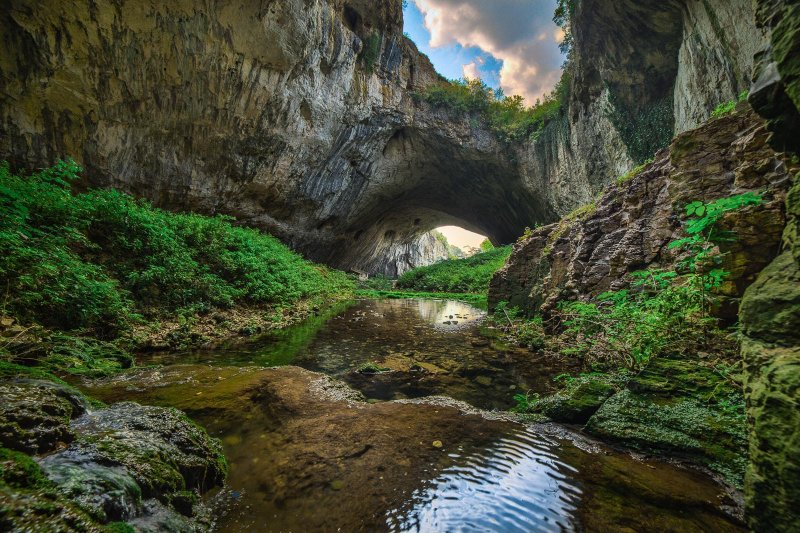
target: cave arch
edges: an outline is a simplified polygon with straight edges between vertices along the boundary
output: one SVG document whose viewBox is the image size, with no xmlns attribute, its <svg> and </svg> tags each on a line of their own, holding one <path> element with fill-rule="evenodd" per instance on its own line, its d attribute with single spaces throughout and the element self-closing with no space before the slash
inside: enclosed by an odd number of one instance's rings
<svg viewBox="0 0 800 533">
<path fill-rule="evenodd" d="M 384 131 L 380 135 L 366 134 L 360 139 L 358 131 L 348 133 L 348 143 L 339 150 L 351 169 L 350 181 L 359 184 L 350 195 L 346 189 L 339 192 L 341 200 L 337 212 L 347 211 L 348 215 L 338 223 L 333 241 L 315 259 L 340 268 L 394 276 L 409 267 L 407 257 L 423 235 L 440 226 L 456 226 L 487 236 L 494 245 L 512 243 L 528 226 L 557 219 L 556 213 L 543 196 L 537 196 L 518 166 L 519 153 L 486 131 L 474 128 L 467 122 L 462 128 L 421 126 L 403 126 Z M 348 166 L 332 160 L 327 167 L 341 171 Z M 360 174 L 375 177 L 365 181 L 359 181 Z"/>
</svg>

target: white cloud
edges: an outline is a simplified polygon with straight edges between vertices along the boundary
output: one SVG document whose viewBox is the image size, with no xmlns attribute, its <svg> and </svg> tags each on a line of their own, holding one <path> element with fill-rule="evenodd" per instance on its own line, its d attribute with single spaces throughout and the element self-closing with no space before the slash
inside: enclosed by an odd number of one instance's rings
<svg viewBox="0 0 800 533">
<path fill-rule="evenodd" d="M 431 35 L 430 46 L 437 47 L 459 44 L 466 47 L 478 47 L 504 63 L 500 71 L 500 84 L 506 94 L 521 94 L 530 103 L 552 90 L 559 78 L 562 58 L 557 45 L 560 32 L 551 19 L 556 3 L 552 0 L 414 0 L 423 14 L 425 25 Z M 478 64 L 472 63 L 463 66 L 464 73 L 478 73 Z"/>
<path fill-rule="evenodd" d="M 473 79 L 481 77 L 476 62 L 472 62 L 462 66 L 463 77 L 466 79 Z"/>
</svg>

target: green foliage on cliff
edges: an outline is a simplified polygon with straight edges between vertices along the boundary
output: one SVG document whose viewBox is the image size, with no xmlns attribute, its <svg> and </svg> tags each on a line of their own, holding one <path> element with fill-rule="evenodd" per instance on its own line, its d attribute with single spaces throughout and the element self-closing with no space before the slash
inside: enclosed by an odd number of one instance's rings
<svg viewBox="0 0 800 533">
<path fill-rule="evenodd" d="M 435 106 L 449 109 L 457 113 L 468 114 L 475 114 L 481 117 L 489 128 L 503 141 L 520 141 L 538 138 L 545 126 L 560 115 L 567 98 L 569 79 L 565 74 L 552 93 L 537 101 L 531 107 L 526 107 L 521 96 L 504 96 L 501 91 L 495 91 L 479 79 L 445 81 L 439 84 L 430 86 L 420 93 L 414 93 L 415 98 L 431 103 Z"/>
<path fill-rule="evenodd" d="M 362 59 L 364 62 L 365 68 L 368 73 L 373 73 L 375 65 L 380 56 L 381 42 L 380 34 L 377 32 L 373 32 L 369 37 L 364 44 L 364 48 L 362 52 Z"/>
<path fill-rule="evenodd" d="M 612 90 L 609 91 L 609 106 L 606 113 L 609 119 L 617 130 L 626 146 L 628 153 L 635 163 L 642 164 L 650 158 L 657 152 L 670 144 L 674 134 L 673 96 L 670 92 L 662 98 L 647 105 L 635 107 L 627 103 Z"/>
<path fill-rule="evenodd" d="M 739 95 L 738 100 L 733 100 L 719 104 L 712 112 L 711 118 L 719 118 L 728 114 L 732 113 L 735 109 L 738 102 L 746 101 L 749 95 L 749 91 L 744 91 Z"/>
<path fill-rule="evenodd" d="M 488 290 L 489 283 L 495 272 L 503 266 L 511 251 L 511 247 L 507 246 L 494 249 L 488 252 L 480 253 L 468 258 L 443 261 L 429 266 L 417 268 L 407 272 L 400 277 L 397 283 L 398 288 L 429 292 L 452 293 L 476 293 L 485 294 Z"/>
<path fill-rule="evenodd" d="M 351 284 L 343 274 L 309 263 L 270 236 L 253 229 L 233 226 L 230 218 L 171 213 L 154 208 L 150 204 L 114 190 L 93 190 L 75 195 L 70 185 L 82 170 L 71 160 L 29 176 L 15 176 L 4 163 L 0 168 L 0 266 L 0 284 L 3 288 L 2 308 L 18 317 L 58 329 L 88 329 L 98 335 L 112 336 L 144 314 L 153 315 L 203 311 L 242 304 L 261 305 L 288 304 L 304 298 L 350 290 Z"/>
<path fill-rule="evenodd" d="M 726 213 L 762 203 L 760 194 L 749 192 L 709 202 L 692 202 L 686 206 L 685 237 L 672 242 L 669 248 L 680 253 L 674 269 L 652 269 L 634 272 L 629 275 L 629 288 L 605 292 L 590 301 L 562 301 L 548 323 L 544 325 L 539 317 L 525 323 L 502 304 L 497 306 L 496 320 L 509 323 L 509 333 L 517 340 L 536 349 L 543 349 L 579 357 L 589 363 L 609 364 L 613 367 L 642 368 L 655 356 L 684 353 L 693 350 L 731 354 L 736 352 L 735 343 L 727 333 L 717 328 L 717 321 L 709 316 L 716 299 L 716 291 L 724 282 L 728 274 L 723 268 L 725 254 L 720 251 L 720 246 L 735 239 L 735 235 L 720 229 L 718 225 Z"/>
<path fill-rule="evenodd" d="M 562 53 L 569 54 L 572 48 L 573 42 L 573 37 L 571 29 L 571 20 L 574 13 L 576 0 L 557 0 L 557 4 L 554 13 L 553 20 L 564 32 L 564 38 L 559 44 Z"/>
</svg>

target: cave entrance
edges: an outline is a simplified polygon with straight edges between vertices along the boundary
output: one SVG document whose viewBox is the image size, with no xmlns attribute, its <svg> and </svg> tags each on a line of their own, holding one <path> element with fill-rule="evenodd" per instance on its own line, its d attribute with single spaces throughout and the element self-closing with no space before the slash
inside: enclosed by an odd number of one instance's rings
<svg viewBox="0 0 800 533">
<path fill-rule="evenodd" d="M 455 258 L 469 257 L 482 251 L 482 249 L 487 247 L 488 238 L 484 235 L 468 230 L 459 226 L 441 226 L 433 230 L 447 239 L 449 255 Z"/>
</svg>

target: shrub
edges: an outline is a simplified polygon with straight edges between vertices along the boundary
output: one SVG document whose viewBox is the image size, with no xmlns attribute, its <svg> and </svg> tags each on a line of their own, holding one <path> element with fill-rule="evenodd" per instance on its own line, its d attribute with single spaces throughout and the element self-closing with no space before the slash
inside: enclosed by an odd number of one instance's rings
<svg viewBox="0 0 800 533">
<path fill-rule="evenodd" d="M 442 261 L 433 265 L 417 268 L 407 272 L 398 279 L 397 287 L 416 291 L 454 293 L 486 293 L 492 277 L 497 270 L 503 266 L 511 251 L 511 246 L 496 248 L 487 252 L 480 253 L 468 258 Z"/>
<path fill-rule="evenodd" d="M 70 182 L 76 179 L 81 169 L 71 160 L 27 177 L 12 175 L 7 164 L 0 166 L 0 243 L 5 253 L 0 256 L 0 280 L 7 294 L 4 306 L 19 317 L 60 329 L 88 328 L 97 334 L 112 335 L 144 313 L 150 314 L 194 312 L 242 304 L 267 305 L 287 304 L 305 298 L 351 290 L 352 284 L 345 275 L 305 261 L 274 238 L 253 229 L 233 226 L 231 218 L 169 213 L 115 190 L 93 190 L 79 195 L 71 192 Z"/>
<path fill-rule="evenodd" d="M 742 102 L 748 99 L 749 93 L 748 91 L 744 91 L 739 95 L 738 100 L 733 100 L 726 102 L 721 103 L 712 111 L 711 118 L 719 118 L 733 112 L 738 102 Z"/>
<path fill-rule="evenodd" d="M 380 34 L 377 32 L 373 32 L 366 41 L 364 45 L 364 49 L 362 55 L 366 71 L 371 74 L 374 70 L 375 65 L 380 56 L 381 42 Z"/>
<path fill-rule="evenodd" d="M 525 107 L 523 98 L 517 95 L 508 97 L 503 95 L 501 91 L 495 91 L 479 79 L 445 81 L 439 84 L 427 87 L 422 93 L 417 93 L 416 97 L 438 107 L 447 108 L 456 113 L 477 115 L 482 118 L 488 127 L 503 141 L 521 141 L 529 139 L 537 139 L 546 125 L 560 115 L 563 107 L 566 103 L 569 84 L 569 77 L 564 75 L 553 92 L 529 107 Z"/>
</svg>

